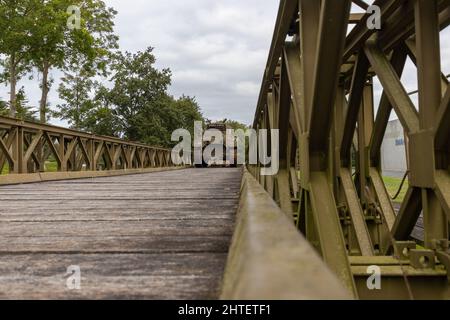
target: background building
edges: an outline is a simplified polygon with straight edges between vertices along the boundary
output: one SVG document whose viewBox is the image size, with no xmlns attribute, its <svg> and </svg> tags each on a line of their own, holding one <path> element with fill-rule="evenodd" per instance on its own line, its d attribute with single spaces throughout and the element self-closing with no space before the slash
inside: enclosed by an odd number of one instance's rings
<svg viewBox="0 0 450 320">
<path fill-rule="evenodd" d="M 399 120 L 394 120 L 389 122 L 386 131 L 385 137 L 383 142 L 381 151 L 382 165 L 383 174 L 387 176 L 398 177 L 402 177 L 407 170 L 406 152 L 405 145 L 406 141 L 405 140 L 404 130 Z"/>
</svg>

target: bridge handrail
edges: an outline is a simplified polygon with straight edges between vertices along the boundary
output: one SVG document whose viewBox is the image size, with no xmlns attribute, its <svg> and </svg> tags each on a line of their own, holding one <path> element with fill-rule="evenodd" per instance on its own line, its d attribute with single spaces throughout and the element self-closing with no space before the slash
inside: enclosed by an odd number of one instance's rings
<svg viewBox="0 0 450 320">
<path fill-rule="evenodd" d="M 375 0 L 366 12 L 361 14 L 352 10 L 355 0 L 290 1 L 281 0 L 269 55 L 264 73 L 253 125 L 254 130 L 275 131 L 280 145 L 259 146 L 258 150 L 272 154 L 276 150 L 278 172 L 272 176 L 266 176 L 265 164 L 250 165 L 248 170 L 287 215 L 292 217 L 297 228 L 322 256 L 327 265 L 356 298 L 441 297 L 440 289 L 449 284 L 439 271 L 442 265 L 449 265 L 447 224 L 450 219 L 449 175 L 450 99 L 450 85 L 442 66 L 441 31 L 450 25 L 450 2 L 442 0 L 405 1 L 401 0 Z M 409 187 L 398 213 L 394 208 L 383 178 L 382 151 L 390 117 L 395 111 L 404 133 L 406 161 L 409 172 Z M 375 265 L 380 266 L 380 275 L 395 271 L 398 283 L 392 289 L 368 290 L 364 271 Z M 416 249 L 409 239 L 416 222 L 423 212 L 431 223 L 425 224 L 424 249 Z M 417 69 L 418 102 L 412 100 L 405 87 L 405 80 L 409 75 L 405 68 L 409 59 Z M 434 280 L 419 288 L 420 276 L 410 277 L 405 264 L 425 276 L 426 264 L 417 263 L 417 259 L 440 262 L 432 267 Z M 383 266 L 376 259 L 396 259 L 405 246 L 406 250 L 397 265 Z"/>
<path fill-rule="evenodd" d="M 282 211 L 268 194 L 245 168 L 241 188 L 241 197 L 237 217 L 237 223 L 229 254 L 223 281 L 221 299 L 261 299 L 265 300 L 276 299 L 351 299 L 351 295 L 347 292 L 338 279 L 329 269 L 305 238 L 297 231 L 290 218 Z"/>
<path fill-rule="evenodd" d="M 173 166 L 170 149 L 150 146 L 141 143 L 126 141 L 120 138 L 98 135 L 61 127 L 0 116 L 0 172 L 2 172 L 6 163 L 9 163 L 9 174 L 30 174 L 41 173 L 45 171 L 45 162 L 52 155 L 57 164 L 58 173 L 80 172 L 119 171 L 141 170 L 152 168 L 169 167 Z"/>
<path fill-rule="evenodd" d="M 47 124 L 43 124 L 4 116 L 0 116 L 0 130 L 12 126 L 21 127 L 33 131 L 45 130 L 54 134 L 63 134 L 67 136 L 81 137 L 81 138 L 102 140 L 115 143 L 126 144 L 132 146 L 150 148 L 157 150 L 162 150 L 169 151 L 169 149 L 160 147 L 156 147 L 141 143 L 132 141 L 129 141 L 115 137 L 95 134 L 68 128 Z"/>
</svg>

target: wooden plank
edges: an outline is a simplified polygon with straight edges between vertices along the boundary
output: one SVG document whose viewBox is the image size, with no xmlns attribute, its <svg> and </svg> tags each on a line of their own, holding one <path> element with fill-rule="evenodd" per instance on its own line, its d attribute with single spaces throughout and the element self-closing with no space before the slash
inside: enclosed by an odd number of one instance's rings
<svg viewBox="0 0 450 320">
<path fill-rule="evenodd" d="M 127 176 L 49 182 L 9 186 L 0 186 L 0 256 L 0 299 L 10 298 L 29 299 L 73 299 L 120 299 L 124 298 L 153 299 L 217 299 L 221 279 L 233 230 L 234 220 L 239 198 L 241 170 L 232 168 L 191 169 Z M 82 273 L 82 290 L 67 291 L 64 275 L 69 265 L 79 265 Z"/>
<path fill-rule="evenodd" d="M 142 221 L 92 221 L 88 223 L 84 221 L 74 221 L 52 222 L 47 221 L 43 222 L 14 222 L 2 223 L 0 226 L 0 238 L 10 237 L 14 237 L 19 240 L 25 237 L 35 237 L 37 242 L 40 238 L 45 236 L 67 238 L 81 236 L 89 237 L 93 235 L 106 237 L 112 235 L 119 237 L 122 236 L 145 236 L 184 235 L 185 237 L 207 235 L 230 235 L 233 230 L 229 220 L 214 221 L 198 219 L 196 220 L 164 220 Z"/>
<path fill-rule="evenodd" d="M 40 299 L 48 297 L 48 291 L 52 292 L 51 297 L 57 299 L 122 299 L 126 298 L 141 299 L 212 299 L 218 296 L 219 286 L 216 277 L 210 270 L 222 273 L 223 269 L 223 262 L 226 257 L 225 253 L 209 254 L 175 254 L 171 253 L 146 255 L 138 254 L 95 254 L 91 255 L 75 254 L 54 254 L 14 255 L 4 256 L 0 261 L 0 270 L 1 274 L 17 275 L 13 277 L 0 277 L 0 299 L 22 299 L 26 297 L 32 299 Z M 66 273 L 67 267 L 74 264 L 79 265 L 81 270 L 81 290 L 70 291 L 66 289 Z"/>
<path fill-rule="evenodd" d="M 10 208 L 6 211 L 2 210 L 0 222 L 23 222 L 27 221 L 32 222 L 71 221 L 82 221 L 86 222 L 93 221 L 143 221 L 166 220 L 174 220 L 175 222 L 179 220 L 194 220 L 198 219 L 207 221 L 222 220 L 233 220 L 232 214 L 236 212 L 237 207 L 224 205 L 222 206 L 210 206 L 210 210 L 218 210 L 216 217 L 205 217 L 201 210 L 197 211 L 189 208 L 181 213 L 175 208 L 166 210 L 163 208 L 156 209 L 138 208 L 125 208 L 119 216 L 109 208 L 96 208 L 92 209 L 88 207 L 84 207 L 86 212 L 79 212 L 84 209 L 71 208 L 65 211 L 61 212 L 56 209 L 31 208 L 30 212 L 24 212 L 24 208 Z"/>
<path fill-rule="evenodd" d="M 227 252 L 231 235 L 214 236 L 210 235 L 192 236 L 172 234 L 167 235 L 145 236 L 92 236 L 52 237 L 48 236 L 42 237 L 24 237 L 20 238 L 20 243 L 15 237 L 3 237 L 0 246 L 0 254 L 5 255 L 10 254 L 31 253 L 84 253 L 88 254 L 99 253 L 140 253 L 145 254 L 158 253 L 209 252 L 216 253 L 220 252 L 225 253 Z M 219 279 L 221 275 L 217 275 Z"/>
</svg>

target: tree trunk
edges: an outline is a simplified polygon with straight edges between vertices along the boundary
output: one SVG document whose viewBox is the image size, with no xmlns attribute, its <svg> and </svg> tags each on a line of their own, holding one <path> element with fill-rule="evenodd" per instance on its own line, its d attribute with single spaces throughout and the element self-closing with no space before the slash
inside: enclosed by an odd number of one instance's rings
<svg viewBox="0 0 450 320">
<path fill-rule="evenodd" d="M 49 61 L 44 61 L 43 65 L 42 74 L 43 78 L 42 79 L 42 91 L 40 105 L 40 122 L 42 123 L 46 123 L 47 118 L 46 120 L 47 102 L 49 89 L 48 78 L 50 66 L 48 62 Z"/>
<path fill-rule="evenodd" d="M 42 123 L 46 123 L 47 118 L 46 120 L 47 103 L 49 88 L 48 80 L 49 70 L 49 64 L 46 60 L 43 64 L 42 74 L 43 78 L 42 79 L 42 85 L 41 83 L 42 89 L 41 98 L 39 112 L 40 110 L 40 122 Z M 39 147 L 38 153 L 38 157 L 42 166 L 42 167 L 45 172 L 45 161 L 47 158 L 45 155 L 44 145 L 42 142 Z"/>
<path fill-rule="evenodd" d="M 12 54 L 10 58 L 10 71 L 9 69 L 10 75 L 10 80 L 9 78 L 10 84 L 10 117 L 15 117 L 16 115 L 16 92 L 17 80 L 15 54 Z"/>
<path fill-rule="evenodd" d="M 73 129 L 80 130 L 80 101 L 79 88 L 80 84 L 79 83 L 80 77 L 77 73 L 76 78 L 76 83 L 75 87 L 76 93 L 75 102 L 76 108 L 74 120 L 75 128 Z"/>
</svg>

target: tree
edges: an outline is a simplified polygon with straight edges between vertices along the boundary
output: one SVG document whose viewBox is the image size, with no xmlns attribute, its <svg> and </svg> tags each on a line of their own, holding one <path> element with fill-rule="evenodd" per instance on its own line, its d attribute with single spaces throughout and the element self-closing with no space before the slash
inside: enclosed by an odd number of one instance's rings
<svg viewBox="0 0 450 320">
<path fill-rule="evenodd" d="M 16 102 L 16 108 L 17 106 L 16 114 L 16 118 L 23 120 L 36 122 L 37 120 L 36 115 L 37 111 L 34 107 L 29 105 L 29 102 L 26 96 L 24 87 L 21 87 L 17 93 Z"/>
<path fill-rule="evenodd" d="M 95 81 L 87 74 L 76 76 L 66 74 L 63 78 L 58 90 L 61 98 L 66 102 L 58 106 L 58 111 L 54 112 L 54 116 L 67 121 L 72 128 L 101 135 L 116 136 L 120 136 L 120 129 L 117 118 L 112 110 L 109 106 L 109 101 L 108 99 L 109 91 L 106 87 Z"/>
<path fill-rule="evenodd" d="M 110 108 L 103 106 L 98 105 L 96 108 L 90 110 L 87 115 L 84 124 L 84 130 L 95 134 L 100 135 L 120 137 L 120 127 L 118 123 L 117 118 L 114 113 Z"/>
<path fill-rule="evenodd" d="M 108 88 L 103 85 L 99 85 L 96 87 L 96 91 L 94 99 L 95 105 L 88 113 L 84 125 L 85 130 L 96 134 L 103 135 L 119 137 L 121 136 L 121 129 L 119 121 L 110 103 L 109 98 L 110 92 Z"/>
<path fill-rule="evenodd" d="M 47 2 L 41 2 L 36 11 L 36 15 L 40 21 L 39 26 L 33 31 L 32 36 L 31 49 L 30 49 L 33 62 L 42 76 L 40 85 L 41 91 L 40 109 L 40 122 L 46 122 L 47 104 L 47 98 L 50 87 L 49 74 L 50 68 L 54 66 L 60 68 L 62 67 L 65 56 L 65 45 L 64 47 L 67 26 L 66 25 L 67 18 L 65 11 L 68 7 L 61 1 L 55 1 L 51 0 Z"/>
<path fill-rule="evenodd" d="M 158 70 L 155 66 L 156 59 L 153 54 L 153 48 L 149 47 L 144 51 L 133 54 L 128 52 L 115 54 L 111 68 L 112 72 L 110 89 L 104 86 L 99 86 L 94 100 L 96 105 L 87 114 L 84 128 L 93 132 L 112 135 L 157 146 L 169 147 L 175 145 L 171 140 L 172 131 L 183 127 L 193 133 L 194 129 L 194 121 L 204 121 L 198 104 L 194 98 L 184 95 L 176 100 L 166 92 L 171 82 L 171 73 L 169 69 Z"/>
<path fill-rule="evenodd" d="M 95 102 L 92 98 L 92 92 L 95 86 L 98 85 L 87 73 L 82 73 L 75 75 L 66 73 L 62 79 L 58 89 L 59 97 L 66 102 L 57 106 L 58 111 L 54 113 L 55 116 L 63 120 L 67 120 L 71 127 L 78 130 L 85 129 L 86 124 L 85 123 L 91 109 L 95 108 Z"/>
<path fill-rule="evenodd" d="M 22 120 L 31 121 L 36 121 L 36 111 L 34 107 L 29 105 L 29 102 L 25 94 L 24 87 L 21 87 L 16 94 L 16 112 L 15 117 Z M 5 101 L 0 100 L 0 116 L 10 116 L 9 104 Z"/>
<path fill-rule="evenodd" d="M 30 56 L 31 36 L 32 30 L 36 29 L 37 21 L 34 16 L 38 1 L 36 0 L 0 0 L 0 53 L 5 55 L 6 59 L 1 62 L 4 68 L 4 72 L 3 76 L 10 87 L 9 107 L 10 111 L 9 115 L 12 117 L 16 116 L 17 83 L 20 78 L 30 70 Z"/>
<path fill-rule="evenodd" d="M 113 72 L 112 80 L 113 86 L 107 97 L 109 104 L 113 106 L 114 112 L 118 119 L 123 136 L 129 140 L 138 141 L 145 141 L 148 135 L 143 128 L 144 124 L 150 126 L 150 121 L 154 125 L 162 128 L 163 113 L 167 110 L 167 105 L 170 100 L 167 96 L 167 89 L 171 82 L 171 73 L 169 69 L 158 70 L 154 66 L 156 60 L 152 53 L 153 48 L 149 47 L 145 51 L 134 54 L 128 52 L 124 53 L 118 53 L 115 58 L 112 68 Z"/>
<path fill-rule="evenodd" d="M 80 29 L 74 29 L 71 37 L 67 37 L 69 52 L 66 65 L 67 70 L 79 71 L 84 68 L 84 72 L 89 72 L 93 75 L 99 74 L 104 77 L 108 76 L 108 65 L 112 57 L 112 53 L 119 48 L 118 42 L 119 38 L 114 32 L 114 19 L 118 12 L 112 8 L 106 7 L 105 3 L 100 0 L 77 0 L 81 13 Z M 73 5 L 75 1 L 69 1 Z"/>
<path fill-rule="evenodd" d="M 117 37 L 113 33 L 113 19 L 117 12 L 107 7 L 102 0 L 49 0 L 42 3 L 37 13 L 41 22 L 40 27 L 33 31 L 31 52 L 34 64 L 42 75 L 41 85 L 40 116 L 41 123 L 46 121 L 48 94 L 51 86 L 49 75 L 51 69 L 56 68 L 77 73 L 88 72 L 94 74 L 98 71 L 105 72 L 106 64 L 106 58 L 109 54 L 109 50 L 117 48 Z M 79 28 L 68 28 L 67 22 L 72 15 L 67 10 L 71 5 L 80 7 L 81 18 Z"/>
<path fill-rule="evenodd" d="M 228 129 L 238 130 L 241 129 L 245 131 L 246 130 L 250 128 L 250 126 L 234 120 L 225 119 L 219 122 L 226 124 L 224 125 L 226 125 Z"/>
<path fill-rule="evenodd" d="M 177 121 L 175 117 L 174 111 L 171 107 L 174 99 L 167 95 L 163 95 L 156 99 L 150 104 L 143 105 L 141 112 L 137 115 L 135 123 L 135 129 L 138 137 L 133 139 L 154 146 L 169 147 L 172 129 L 176 125 Z"/>
<path fill-rule="evenodd" d="M 0 116 L 8 116 L 9 114 L 9 110 L 6 102 L 1 100 L 0 101 Z"/>
<path fill-rule="evenodd" d="M 183 95 L 177 100 L 174 100 L 172 107 L 174 111 L 174 116 L 178 121 L 176 126 L 172 128 L 172 131 L 180 128 L 188 130 L 193 138 L 194 134 L 194 122 L 199 121 L 203 122 L 205 121 L 201 111 L 201 109 L 195 98 Z"/>
</svg>

